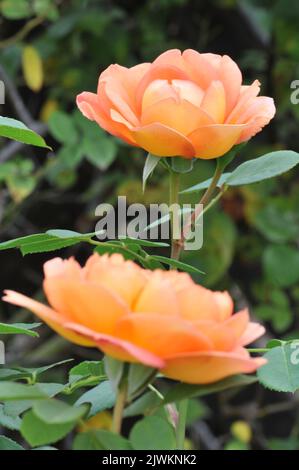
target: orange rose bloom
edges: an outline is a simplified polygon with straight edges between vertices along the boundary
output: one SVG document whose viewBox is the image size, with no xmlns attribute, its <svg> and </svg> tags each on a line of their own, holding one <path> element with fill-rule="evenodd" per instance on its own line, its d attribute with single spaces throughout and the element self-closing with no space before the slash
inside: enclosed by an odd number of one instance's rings
<svg viewBox="0 0 299 470">
<path fill-rule="evenodd" d="M 235 145 L 248 140 L 263 128 L 275 115 L 275 107 L 272 98 L 259 96 L 260 84 L 256 79 L 250 86 L 242 85 L 242 74 L 236 63 L 230 57 L 209 53 L 202 54 L 190 49 L 182 53 L 178 50 L 170 50 L 162 54 L 152 63 L 144 63 L 128 68 L 115 64 L 108 67 L 99 77 L 97 93 L 84 92 L 77 96 L 77 106 L 87 118 L 96 122 L 107 131 L 132 145 L 138 146 L 157 156 L 181 156 L 187 158 L 198 158 L 209 159 L 222 156 Z"/>
<path fill-rule="evenodd" d="M 261 358 L 251 358 L 244 347 L 263 334 L 264 328 L 258 324 L 249 322 L 248 311 L 244 310 L 233 315 L 233 301 L 227 292 L 214 292 L 195 284 L 188 274 L 175 271 L 145 270 L 132 261 L 125 261 L 121 254 L 105 255 L 92 254 L 83 268 L 72 258 L 65 260 L 55 258 L 45 263 L 44 267 L 45 277 L 43 285 L 50 307 L 14 291 L 6 291 L 4 300 L 32 311 L 58 333 L 76 344 L 99 347 L 106 354 L 123 361 L 142 363 L 160 370 L 167 377 L 191 383 L 209 383 L 237 373 L 250 373 L 266 362 Z"/>
</svg>

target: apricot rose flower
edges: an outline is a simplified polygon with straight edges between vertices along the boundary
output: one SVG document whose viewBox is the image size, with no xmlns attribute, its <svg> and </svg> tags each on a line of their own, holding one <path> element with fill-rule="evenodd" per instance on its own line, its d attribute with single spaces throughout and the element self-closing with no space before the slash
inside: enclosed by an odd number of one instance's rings
<svg viewBox="0 0 299 470">
<path fill-rule="evenodd" d="M 202 53 L 189 49 L 182 52 L 178 50 L 169 50 L 162 54 L 152 63 L 145 63 L 129 68 L 114 64 L 101 73 L 98 83 L 97 93 L 84 92 L 78 95 L 77 104 L 82 113 L 88 118 L 110 133 L 131 144 L 140 147 L 157 156 L 181 156 L 187 158 L 198 158 L 209 159 L 222 156 L 237 144 L 247 141 L 269 123 L 276 112 L 272 97 L 258 96 L 261 84 L 256 79 L 250 86 L 242 85 L 242 75 L 238 66 L 230 57 L 209 53 Z"/>
<path fill-rule="evenodd" d="M 65 260 L 55 258 L 45 263 L 44 268 L 45 276 L 43 286 L 50 307 L 14 291 L 5 291 L 4 300 L 32 311 L 58 333 L 69 340 L 80 345 L 97 347 L 107 354 L 124 361 L 141 363 L 159 369 L 167 377 L 190 383 L 206 384 L 239 373 L 251 373 L 266 361 L 261 358 L 251 358 L 244 347 L 263 334 L 264 329 L 261 325 L 250 322 L 247 309 L 233 314 L 233 302 L 228 292 L 213 292 L 194 283 L 188 274 L 175 271 L 147 270 L 140 267 L 132 261 L 125 261 L 121 254 L 105 255 L 92 254 L 83 268 L 72 258 Z"/>
</svg>

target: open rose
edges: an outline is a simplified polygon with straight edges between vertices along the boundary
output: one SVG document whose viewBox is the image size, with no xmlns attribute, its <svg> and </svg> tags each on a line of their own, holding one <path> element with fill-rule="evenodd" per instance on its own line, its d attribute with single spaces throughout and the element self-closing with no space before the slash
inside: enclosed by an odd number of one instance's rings
<svg viewBox="0 0 299 470">
<path fill-rule="evenodd" d="M 167 377 L 191 383 L 209 383 L 237 373 L 250 373 L 266 362 L 261 358 L 251 358 L 244 347 L 263 334 L 264 328 L 258 324 L 250 322 L 247 309 L 233 315 L 233 301 L 227 292 L 214 292 L 195 284 L 188 274 L 174 271 L 146 270 L 131 261 L 127 261 L 119 254 L 101 256 L 93 254 L 83 268 L 73 259 L 64 260 L 55 258 L 45 263 L 44 267 L 45 277 L 43 286 L 50 307 L 14 291 L 6 291 L 4 300 L 32 311 L 58 333 L 73 342 L 85 346 L 95 346 L 113 357 L 124 361 L 141 363 L 159 369 Z"/>
<path fill-rule="evenodd" d="M 77 105 L 85 117 L 98 123 L 103 129 L 129 143 L 140 147 L 156 156 L 182 156 L 186 158 L 199 158 L 208 159 L 222 156 L 235 145 L 248 140 L 268 124 L 275 114 L 275 108 L 272 98 L 259 96 L 260 84 L 256 79 L 250 86 L 242 85 L 242 74 L 236 63 L 230 57 L 209 53 L 202 54 L 190 49 L 182 53 L 178 50 L 170 50 L 162 54 L 152 63 L 144 63 L 128 68 L 115 64 L 108 67 L 99 77 L 97 93 L 84 92 L 77 96 Z"/>
</svg>

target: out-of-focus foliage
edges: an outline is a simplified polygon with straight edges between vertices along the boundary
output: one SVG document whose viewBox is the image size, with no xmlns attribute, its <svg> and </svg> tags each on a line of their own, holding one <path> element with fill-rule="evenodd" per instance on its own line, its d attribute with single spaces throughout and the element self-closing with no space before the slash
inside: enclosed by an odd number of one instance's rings
<svg viewBox="0 0 299 470">
<path fill-rule="evenodd" d="M 269 152 L 288 148 L 299 152 L 299 105 L 291 102 L 297 90 L 292 81 L 299 79 L 299 5 L 297 0 L 162 0 L 109 1 L 105 0 L 1 0 L 0 5 L 0 79 L 6 83 L 5 105 L 0 105 L 0 115 L 18 118 L 44 137 L 55 152 L 1 141 L 0 158 L 0 199 L 1 241 L 65 226 L 80 233 L 93 233 L 96 224 L 95 209 L 101 201 L 115 203 L 117 195 L 127 195 L 127 202 L 152 203 L 167 199 L 167 174 L 159 165 L 142 193 L 142 171 L 146 156 L 145 152 L 128 146 L 107 135 L 94 124 L 84 119 L 76 109 L 74 96 L 84 90 L 95 91 L 99 73 L 112 62 L 128 66 L 151 59 L 171 47 L 188 48 L 231 55 L 239 64 L 248 83 L 257 78 L 261 81 L 263 93 L 276 99 L 277 116 L 270 126 L 243 148 L 233 165 Z M 228 190 L 222 201 L 204 220 L 204 246 L 199 252 L 186 253 L 183 260 L 208 273 L 194 276 L 208 287 L 230 290 L 240 308 L 249 304 L 252 314 L 267 325 L 268 339 L 279 336 L 287 340 L 299 335 L 299 212 L 298 170 L 291 170 L 278 178 Z M 236 397 L 223 393 L 217 402 L 209 399 L 189 420 L 190 446 L 234 449 L 267 448 L 299 448 L 298 397 L 281 397 L 269 391 L 256 391 L 253 385 L 249 391 Z M 41 327 L 39 340 L 25 336 L 7 339 L 10 363 L 22 362 L 35 365 L 69 354 L 79 360 L 96 358 L 97 354 L 67 344 Z M 48 256 L 36 254 L 23 259 L 18 252 L 2 253 L 1 286 L 35 293 L 40 281 L 41 264 Z M 182 190 L 208 178 L 213 174 L 214 162 L 197 162 L 191 174 L 183 175 Z M 30 319 L 27 312 L 16 315 L 13 309 L 1 305 L 0 320 L 20 323 Z M 30 432 L 33 420 L 37 426 L 39 418 L 28 411 L 22 432 L 27 441 L 43 446 Z M 85 429 L 76 440 L 73 447 L 81 448 L 98 430 Z M 62 367 L 47 372 L 50 381 L 54 382 L 63 375 Z M 184 202 L 197 202 L 199 193 L 181 195 Z M 17 415 L 11 425 L 11 437 L 18 424 Z M 15 446 L 14 442 L 2 439 L 0 445 Z M 138 429 L 131 433 L 138 448 Z M 88 249 L 82 244 L 79 253 L 83 258 Z M 0 420 L 13 418 L 1 410 Z M 163 256 L 167 250 L 161 247 L 154 253 Z M 65 248 L 63 255 L 73 254 L 72 248 Z M 76 425 L 75 419 L 67 427 L 67 431 Z M 56 430 L 65 436 L 65 428 Z M 138 425 L 146 427 L 147 422 L 143 421 Z M 156 415 L 150 419 L 162 419 Z"/>
</svg>

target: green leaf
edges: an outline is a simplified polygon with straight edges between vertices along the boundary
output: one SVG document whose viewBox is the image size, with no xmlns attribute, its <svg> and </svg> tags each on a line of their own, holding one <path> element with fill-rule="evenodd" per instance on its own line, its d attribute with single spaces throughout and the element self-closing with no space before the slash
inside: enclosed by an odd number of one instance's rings
<svg viewBox="0 0 299 470">
<path fill-rule="evenodd" d="M 299 253 L 298 249 L 289 246 L 281 245 L 269 245 L 263 253 L 263 257 L 262 259 L 264 272 L 269 282 L 280 287 L 288 287 L 295 284 L 299 281 Z"/>
<path fill-rule="evenodd" d="M 54 229 L 56 230 L 50 230 L 45 233 L 35 234 L 7 241 L 0 243 L 0 251 L 2 250 L 16 248 L 20 249 L 23 255 L 37 253 L 47 252 L 71 246 L 81 242 L 87 241 L 95 234 L 81 234 L 77 232 L 66 230 Z"/>
<path fill-rule="evenodd" d="M 82 146 L 77 143 L 73 144 L 67 144 L 61 147 L 56 154 L 56 162 L 57 166 L 61 165 L 62 169 L 67 169 L 72 170 L 76 169 L 83 159 L 84 157 Z"/>
<path fill-rule="evenodd" d="M 23 378 L 27 377 L 27 374 L 19 371 L 19 370 L 10 368 L 12 369 L 2 368 L 1 366 L 0 371 L 0 380 L 14 380 L 20 378 L 20 379 Z"/>
<path fill-rule="evenodd" d="M 233 148 L 220 158 L 217 159 L 217 163 L 216 163 L 221 170 L 223 171 L 234 159 L 242 148 L 247 144 L 247 142 L 243 142 L 243 143 L 236 145 Z"/>
<path fill-rule="evenodd" d="M 0 436 L 0 451 L 5 450 L 15 451 L 16 450 L 25 450 L 23 447 L 16 442 L 9 438 L 5 436 Z"/>
<path fill-rule="evenodd" d="M 229 216 L 223 212 L 210 212 L 205 215 L 204 238 L 209 243 L 204 243 L 201 249 L 197 251 L 185 251 L 182 256 L 182 261 L 197 267 L 205 272 L 205 276 L 195 274 L 194 278 L 197 282 L 204 283 L 205 286 L 213 286 L 216 282 L 224 277 L 233 259 L 234 251 L 237 235 L 235 226 Z"/>
<path fill-rule="evenodd" d="M 76 401 L 75 405 L 78 406 L 85 403 L 90 403 L 91 407 L 89 412 L 88 417 L 92 417 L 101 411 L 111 408 L 114 406 L 116 396 L 113 390 L 109 381 L 104 381 L 97 386 L 93 388 L 85 393 Z"/>
<path fill-rule="evenodd" d="M 72 358 L 67 360 L 61 361 L 56 363 L 41 367 L 37 368 L 32 368 L 18 367 L 16 366 L 9 369 L 0 369 L 0 379 L 4 380 L 8 379 L 10 380 L 23 379 L 25 378 L 30 380 L 30 384 L 36 382 L 38 376 L 46 371 L 55 367 L 72 361 Z"/>
<path fill-rule="evenodd" d="M 269 440 L 268 442 L 268 446 L 269 450 L 275 450 L 273 451 L 282 450 L 284 451 L 289 450 L 298 450 L 299 444 L 298 438 L 297 436 L 291 437 L 293 436 L 289 436 L 285 439 L 275 438 Z"/>
<path fill-rule="evenodd" d="M 46 234 L 59 238 L 64 239 L 74 238 L 75 239 L 85 240 L 90 238 L 95 235 L 95 232 L 88 233 L 86 234 L 82 234 L 78 232 L 70 230 L 64 229 L 51 229 L 46 232 Z"/>
<path fill-rule="evenodd" d="M 32 14 L 31 6 L 29 2 L 26 0 L 3 0 L 0 5 L 1 11 L 4 17 L 11 20 L 19 20 L 30 17 Z"/>
<path fill-rule="evenodd" d="M 30 410 L 24 415 L 20 431 L 25 440 L 32 446 L 40 446 L 57 442 L 67 435 L 73 428 L 75 426 L 75 422 L 66 423 L 62 424 L 48 424 L 41 420 Z"/>
<path fill-rule="evenodd" d="M 116 392 L 123 375 L 124 367 L 124 362 L 120 361 L 109 356 L 105 356 L 104 359 L 104 365 L 106 373 L 109 379 L 111 385 Z"/>
<path fill-rule="evenodd" d="M 101 379 L 107 376 L 105 375 L 104 365 L 102 361 L 84 361 L 72 368 L 69 372 L 69 381 L 71 382 L 76 381 L 83 378 L 92 378 Z"/>
<path fill-rule="evenodd" d="M 100 361 L 84 361 L 79 364 L 73 367 L 69 372 L 70 380 L 73 380 L 73 378 L 79 376 L 79 377 L 92 376 L 100 376 L 104 375 L 104 370 L 103 363 Z"/>
<path fill-rule="evenodd" d="M 118 240 L 122 245 L 126 245 L 130 246 L 131 245 L 135 245 L 149 247 L 157 247 L 155 248 L 164 247 L 169 247 L 169 245 L 168 243 L 160 242 L 155 242 L 139 238 L 125 237 L 127 238 L 125 238 Z"/>
<path fill-rule="evenodd" d="M 98 168 L 103 171 L 107 169 L 111 165 L 115 159 L 117 155 L 117 146 L 115 142 L 111 139 L 99 133 L 99 138 L 95 139 L 86 138 L 83 143 L 83 148 L 82 150 L 88 161 Z"/>
<path fill-rule="evenodd" d="M 152 381 L 156 374 L 156 370 L 152 368 L 145 366 L 141 364 L 130 364 L 128 374 L 128 397 L 131 398 L 137 395 Z"/>
<path fill-rule="evenodd" d="M 160 161 L 161 157 L 158 157 L 148 153 L 143 170 L 142 181 L 142 188 L 144 193 L 146 187 L 146 183 L 148 179 L 153 172 L 155 168 L 158 164 Z"/>
<path fill-rule="evenodd" d="M 156 220 L 147 226 L 144 230 L 144 232 L 148 231 L 150 229 L 163 224 L 170 221 L 171 215 L 170 213 L 166 213 L 166 214 Z M 178 215 L 181 217 L 185 215 L 190 214 L 193 210 L 193 209 L 188 207 L 184 207 L 180 209 L 179 208 Z"/>
<path fill-rule="evenodd" d="M 175 437 L 174 430 L 168 421 L 157 416 L 148 416 L 136 423 L 130 433 L 130 441 L 135 451 L 136 450 L 171 450 L 175 449 Z"/>
<path fill-rule="evenodd" d="M 47 397 L 47 394 L 41 389 L 39 385 L 27 385 L 19 383 L 4 381 L 0 381 L 0 401 L 15 400 L 40 399 L 43 399 Z"/>
<path fill-rule="evenodd" d="M 299 219 L 298 214 L 293 212 L 292 210 L 288 210 L 276 207 L 271 203 L 255 214 L 253 220 L 255 226 L 265 238 L 274 243 L 284 243 L 290 241 L 296 241 L 299 231 Z"/>
<path fill-rule="evenodd" d="M 30 450 L 37 451 L 53 451 L 58 450 L 58 449 L 52 446 L 39 446 L 41 447 L 36 447 Z"/>
<path fill-rule="evenodd" d="M 40 326 L 42 324 L 40 323 L 36 323 L 28 324 L 20 323 L 10 324 L 0 323 L 0 334 L 24 334 L 30 336 L 37 337 L 39 336 L 37 332 L 31 330 Z"/>
<path fill-rule="evenodd" d="M 35 14 L 38 16 L 44 17 L 50 19 L 48 20 L 54 21 L 59 19 L 59 13 L 58 8 L 52 0 L 35 0 L 33 5 Z M 38 449 L 33 449 L 36 450 Z"/>
<path fill-rule="evenodd" d="M 132 448 L 128 440 L 121 436 L 108 431 L 102 430 L 93 430 L 87 432 L 81 433 L 76 436 L 74 440 L 73 446 L 73 450 L 128 450 L 132 449 Z"/>
<path fill-rule="evenodd" d="M 16 417 L 20 415 L 25 411 L 31 408 L 36 400 L 36 398 L 31 399 L 23 399 L 12 401 L 6 401 L 4 405 L 4 412 L 9 415 Z M 64 389 L 64 384 L 48 383 L 39 383 L 38 388 L 45 394 L 43 398 L 53 397 L 59 393 Z"/>
<path fill-rule="evenodd" d="M 247 386 L 256 382 L 257 381 L 256 377 L 244 375 L 237 375 L 221 380 L 211 384 L 205 385 L 197 385 L 181 383 L 175 385 L 169 389 L 164 398 L 163 405 L 177 401 L 189 398 L 199 397 L 222 391 L 231 388 Z"/>
<path fill-rule="evenodd" d="M 105 373 L 104 368 L 103 362 L 99 361 L 84 361 L 71 369 L 69 373 L 69 384 L 66 390 L 68 393 L 72 393 L 79 388 L 89 386 L 94 386 L 103 381 L 108 379 Z"/>
<path fill-rule="evenodd" d="M 189 400 L 188 401 L 188 405 L 186 421 L 186 425 L 189 426 L 196 421 L 205 419 L 205 418 L 209 417 L 210 413 L 210 409 L 208 407 L 203 401 L 196 399 L 191 399 Z"/>
<path fill-rule="evenodd" d="M 29 129 L 26 125 L 19 121 L 11 118 L 0 116 L 0 137 L 4 137 L 15 140 L 22 143 L 28 144 L 39 147 L 47 148 L 52 150 L 46 143 L 43 138 L 33 131 Z"/>
<path fill-rule="evenodd" d="M 36 180 L 35 176 L 11 175 L 13 176 L 8 177 L 6 183 L 10 193 L 15 202 L 20 202 L 30 195 L 36 187 L 37 180 Z"/>
<path fill-rule="evenodd" d="M 47 397 L 52 397 L 56 395 L 61 392 L 64 388 L 64 385 L 59 383 L 43 383 L 39 382 L 36 386 L 37 387 L 44 393 L 45 393 Z"/>
<path fill-rule="evenodd" d="M 264 321 L 269 321 L 273 327 L 275 331 L 280 332 L 284 331 L 292 324 L 293 320 L 293 316 L 292 312 L 290 308 L 286 306 L 280 306 L 270 303 L 272 304 L 261 304 L 257 306 L 254 310 L 255 315 L 260 319 Z"/>
<path fill-rule="evenodd" d="M 49 424 L 63 424 L 76 422 L 85 415 L 88 409 L 87 405 L 75 406 L 71 406 L 64 402 L 56 399 L 49 399 L 40 401 L 33 405 L 33 410 L 34 414 L 41 420 Z"/>
<path fill-rule="evenodd" d="M 143 394 L 125 408 L 124 417 L 129 417 L 141 415 L 147 415 L 151 414 L 156 411 L 163 402 L 161 398 L 155 393 L 151 391 Z"/>
<path fill-rule="evenodd" d="M 21 425 L 21 420 L 19 416 L 13 416 L 9 415 L 5 412 L 4 405 L 0 403 L 0 425 L 11 430 L 19 430 Z M 1 450 L 1 446 L 0 444 L 0 448 Z"/>
<path fill-rule="evenodd" d="M 189 193 L 201 191 L 208 188 L 210 185 L 212 181 L 212 177 L 208 179 L 203 181 L 195 185 L 180 192 L 180 194 L 184 194 Z M 231 173 L 223 173 L 220 178 L 217 184 L 217 187 L 221 187 L 226 181 L 229 175 L 231 175 Z"/>
<path fill-rule="evenodd" d="M 245 162 L 235 169 L 226 180 L 226 184 L 230 186 L 236 186 L 258 182 L 281 174 L 291 169 L 299 163 L 299 154 L 293 151 L 282 150 L 280 151 L 272 152 L 261 157 L 251 160 Z"/>
<path fill-rule="evenodd" d="M 161 262 L 174 268 L 177 268 L 181 270 L 192 274 L 196 273 L 197 274 L 205 274 L 204 272 L 195 267 L 177 260 L 158 255 L 151 255 L 150 258 Z"/>
<path fill-rule="evenodd" d="M 299 341 L 294 341 L 271 349 L 263 356 L 268 362 L 267 364 L 258 369 L 257 375 L 260 382 L 267 388 L 281 392 L 294 392 L 299 389 Z"/>
<path fill-rule="evenodd" d="M 37 376 L 53 368 L 58 366 L 63 365 L 72 361 L 74 360 L 72 359 L 67 359 L 58 362 L 36 368 L 25 368 L 21 367 L 17 368 L 18 370 L 26 372 L 31 374 L 31 375 L 36 377 Z"/>
<path fill-rule="evenodd" d="M 282 346 L 287 343 L 286 342 L 286 341 L 281 340 L 277 339 L 271 339 L 271 340 L 267 342 L 266 347 L 266 348 L 271 349 L 275 347 Z"/>
<path fill-rule="evenodd" d="M 61 143 L 66 144 L 75 144 L 78 139 L 78 134 L 75 126 L 71 117 L 66 113 L 59 110 L 52 113 L 48 123 L 50 131 L 54 138 Z"/>
<path fill-rule="evenodd" d="M 280 151 L 272 152 L 261 157 L 244 162 L 231 173 L 224 173 L 221 177 L 217 185 L 219 187 L 223 185 L 224 183 L 229 186 L 238 186 L 257 182 L 277 176 L 291 169 L 299 163 L 299 154 L 293 151 L 286 151 Z M 208 188 L 211 182 L 211 178 L 182 191 L 182 193 L 188 193 L 202 190 Z"/>
</svg>

